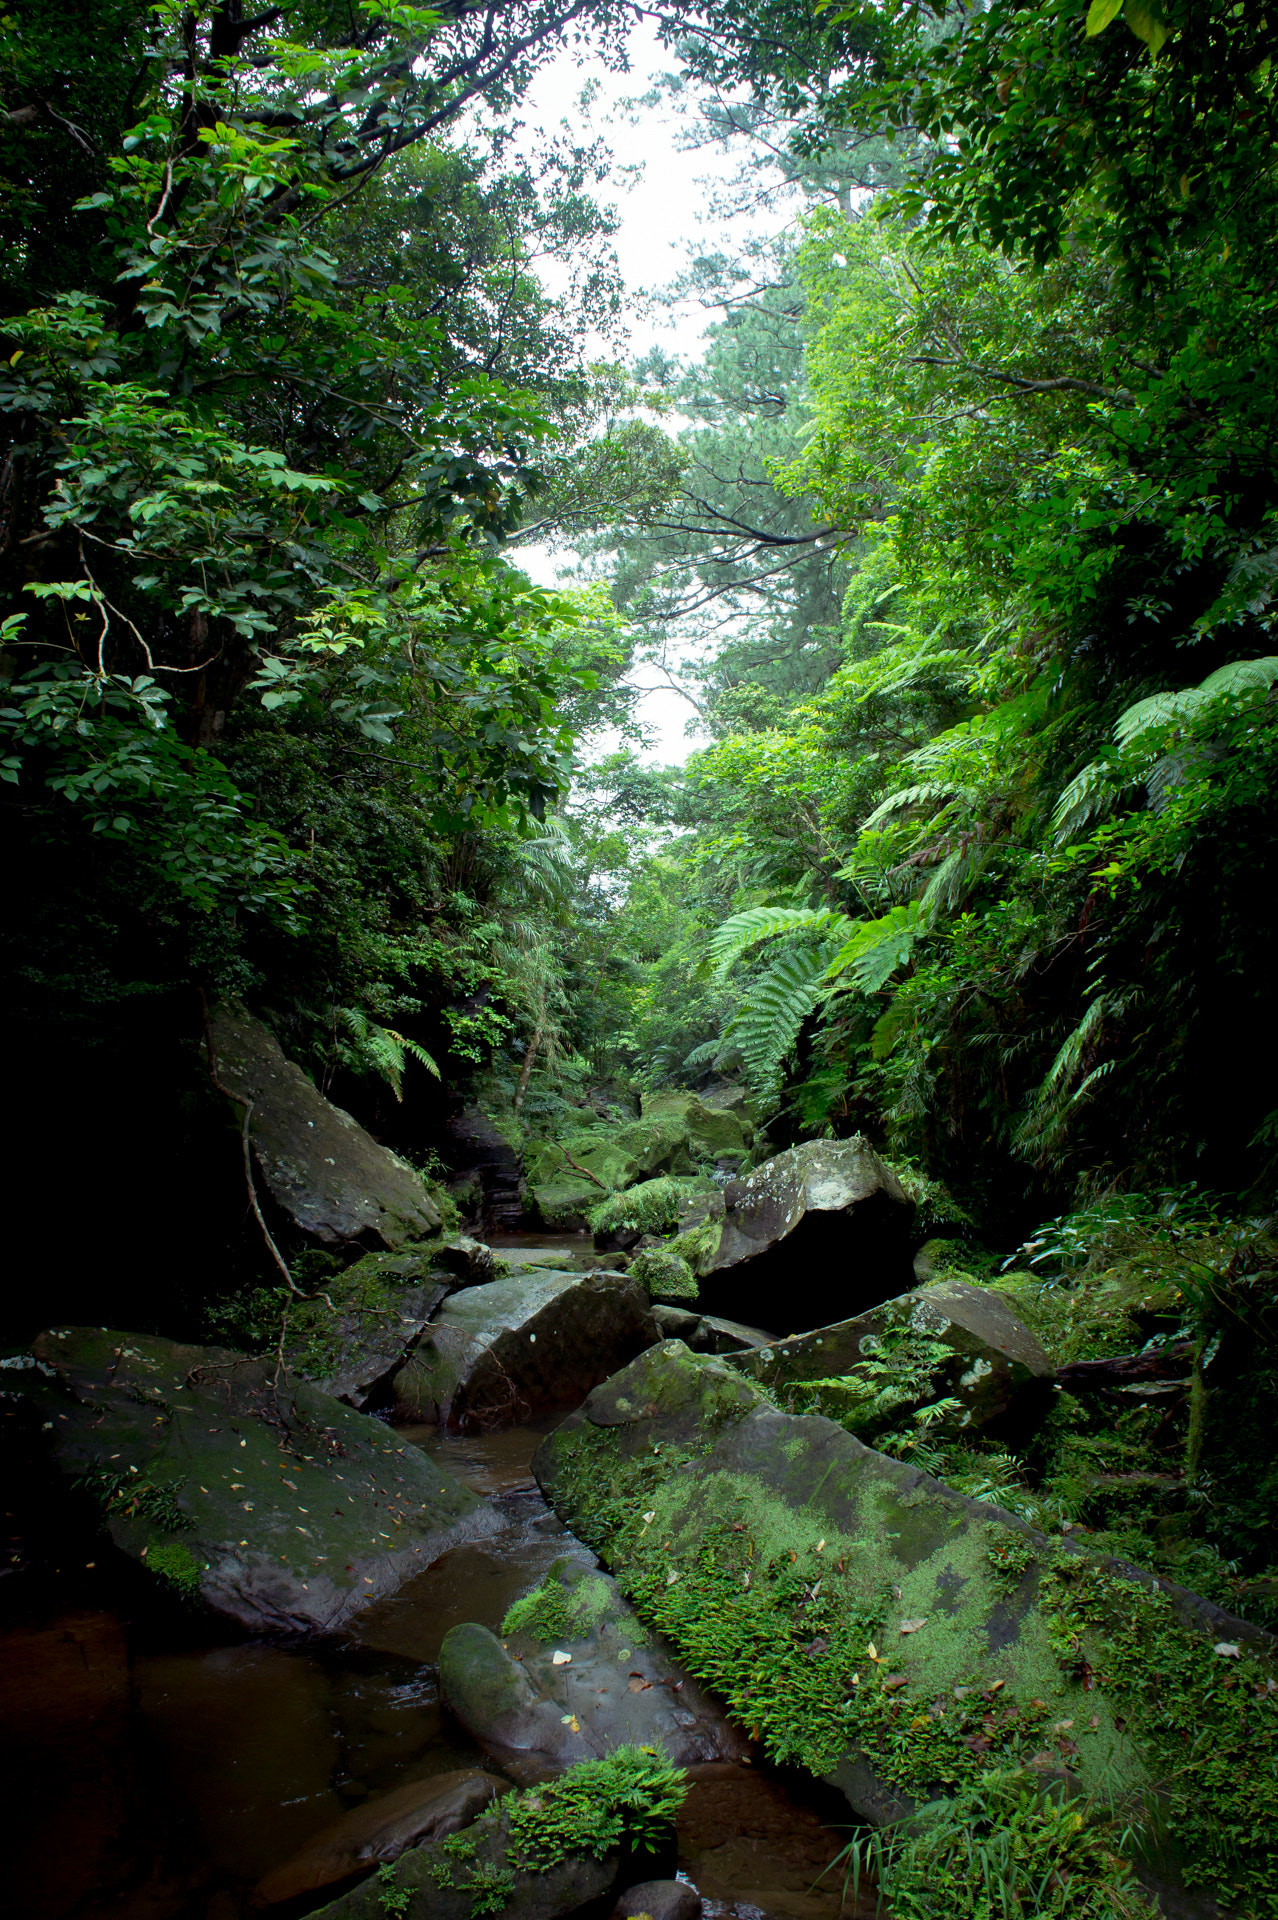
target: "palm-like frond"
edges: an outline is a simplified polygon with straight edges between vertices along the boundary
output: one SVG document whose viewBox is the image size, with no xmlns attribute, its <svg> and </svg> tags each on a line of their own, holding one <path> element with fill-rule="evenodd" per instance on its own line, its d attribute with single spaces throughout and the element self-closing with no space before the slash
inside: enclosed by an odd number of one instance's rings
<svg viewBox="0 0 1278 1920">
<path fill-rule="evenodd" d="M 832 980 L 847 972 L 851 973 L 857 987 L 867 993 L 880 990 L 892 972 L 908 958 L 916 941 L 920 910 L 918 901 L 904 906 L 895 906 L 880 918 L 857 923 L 844 943 L 834 954 L 827 969 L 826 980 Z"/>
<path fill-rule="evenodd" d="M 885 798 L 864 822 L 862 831 L 872 830 L 894 815 L 912 807 L 939 802 L 950 797 L 955 790 L 950 783 L 928 782 L 901 789 Z"/>
</svg>

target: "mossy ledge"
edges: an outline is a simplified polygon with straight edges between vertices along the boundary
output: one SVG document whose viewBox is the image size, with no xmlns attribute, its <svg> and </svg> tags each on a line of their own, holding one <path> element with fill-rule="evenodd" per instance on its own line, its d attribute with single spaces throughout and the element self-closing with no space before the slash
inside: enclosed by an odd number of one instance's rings
<svg viewBox="0 0 1278 1920">
<path fill-rule="evenodd" d="M 1278 1917 L 1278 1678 L 1270 1636 L 1137 1569 L 1095 1560 L 866 1447 L 822 1417 L 781 1415 L 737 1376 L 669 1341 L 608 1382 L 542 1446 L 534 1466 L 559 1514 L 606 1559 L 626 1597 L 777 1760 L 797 1763 L 839 1784 L 863 1819 L 907 1819 L 921 1802 L 977 1791 L 995 1774 L 1066 1794 L 1139 1830 L 1144 1869 L 1204 1889 L 1248 1920 Z"/>
</svg>

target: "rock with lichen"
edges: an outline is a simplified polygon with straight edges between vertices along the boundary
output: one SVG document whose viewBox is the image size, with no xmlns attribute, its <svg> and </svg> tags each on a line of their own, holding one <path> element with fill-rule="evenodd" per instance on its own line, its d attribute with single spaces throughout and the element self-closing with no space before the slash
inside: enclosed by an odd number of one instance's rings
<svg viewBox="0 0 1278 1920">
<path fill-rule="evenodd" d="M 155 1574 L 162 1587 L 187 1595 L 253 1632 L 337 1632 L 372 1601 L 386 1597 L 450 1547 L 493 1531 L 499 1523 L 491 1508 L 418 1449 L 400 1444 L 382 1423 L 352 1410 L 270 1359 L 111 1330 L 74 1327 L 43 1332 L 33 1344 L 30 1367 L 6 1375 L 7 1389 L 19 1397 L 18 1419 L 5 1423 L 7 1443 L 44 1453 L 67 1484 L 75 1484 L 97 1505 L 115 1546 Z"/>
<path fill-rule="evenodd" d="M 706 1203 L 672 1243 L 673 1251 L 688 1261 L 699 1278 L 701 1303 L 709 1310 L 788 1332 L 804 1330 L 862 1312 L 906 1290 L 913 1279 L 908 1246 L 914 1207 L 898 1178 L 860 1135 L 845 1141 L 810 1141 L 774 1156 Z"/>
<path fill-rule="evenodd" d="M 1056 1783 L 1071 1793 L 1112 1796 L 1122 1821 L 1143 1822 L 1151 1796 L 1162 1803 L 1164 1822 L 1147 1830 L 1143 1873 L 1178 1883 L 1176 1913 L 1207 1914 L 1212 1906 L 1185 1888 L 1208 1887 L 1224 1907 L 1257 1914 L 1278 1911 L 1278 1863 L 1267 1840 L 1278 1806 L 1271 1761 L 1278 1752 L 1278 1662 L 1271 1636 L 1158 1577 L 1035 1532 L 1015 1518 L 869 1448 L 825 1417 L 781 1414 L 740 1370 L 666 1341 L 599 1388 L 540 1448 L 533 1468 L 560 1516 L 601 1555 L 637 1612 L 778 1760 L 801 1764 L 843 1791 L 858 1820 L 897 1821 L 924 1802 L 974 1786 L 989 1769 L 1015 1776 L 1030 1795 Z"/>
</svg>

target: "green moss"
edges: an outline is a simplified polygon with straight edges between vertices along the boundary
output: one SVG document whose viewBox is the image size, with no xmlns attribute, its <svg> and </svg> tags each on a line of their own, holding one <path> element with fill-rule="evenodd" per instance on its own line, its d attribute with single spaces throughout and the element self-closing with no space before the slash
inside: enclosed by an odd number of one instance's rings
<svg viewBox="0 0 1278 1920">
<path fill-rule="evenodd" d="M 597 1629 L 614 1606 L 612 1592 L 606 1581 L 596 1575 L 586 1575 L 566 1588 L 560 1576 L 566 1567 L 562 1561 L 553 1567 L 541 1585 L 514 1603 L 502 1623 L 501 1634 L 525 1633 L 543 1642 L 586 1637 Z"/>
<path fill-rule="evenodd" d="M 699 1296 L 698 1282 L 690 1265 L 679 1255 L 665 1248 L 651 1248 L 643 1251 L 629 1264 L 628 1273 L 645 1287 L 650 1299 L 695 1302 Z"/>
<path fill-rule="evenodd" d="M 675 1229 L 689 1196 L 704 1188 L 704 1183 L 694 1179 L 665 1176 L 649 1180 L 602 1200 L 588 1215 L 588 1225 L 595 1235 L 607 1235 L 623 1232 L 662 1233 Z"/>
<path fill-rule="evenodd" d="M 1156 1783 L 1153 1817 L 1188 1884 L 1210 1885 L 1225 1905 L 1256 1920 L 1278 1917 L 1278 1862 L 1272 1840 L 1278 1828 L 1278 1690 L 1250 1658 L 1218 1654 L 1202 1636 L 1180 1625 L 1168 1595 L 1091 1562 L 1060 1557 L 1042 1583 L 1039 1605 L 1050 1624 L 1061 1665 L 1104 1689 L 1149 1758 Z"/>
<path fill-rule="evenodd" d="M 146 1555 L 146 1564 L 150 1572 L 176 1589 L 185 1598 L 194 1600 L 199 1597 L 203 1570 L 184 1543 L 174 1542 L 150 1546 Z"/>
<path fill-rule="evenodd" d="M 705 1220 L 679 1234 L 669 1247 L 669 1251 L 686 1262 L 694 1274 L 700 1277 L 708 1273 L 718 1252 L 723 1232 L 723 1215 L 711 1213 Z"/>
</svg>

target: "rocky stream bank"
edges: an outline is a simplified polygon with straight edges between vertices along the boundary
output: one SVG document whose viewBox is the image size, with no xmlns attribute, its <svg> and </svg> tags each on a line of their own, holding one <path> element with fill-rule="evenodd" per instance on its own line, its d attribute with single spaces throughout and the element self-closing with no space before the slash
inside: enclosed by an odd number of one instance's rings
<svg viewBox="0 0 1278 1920">
<path fill-rule="evenodd" d="M 249 1105 L 244 1138 L 270 1225 L 337 1258 L 308 1298 L 285 1297 L 272 1345 L 254 1352 L 108 1327 L 50 1326 L 1 1360 L 0 1427 L 11 1544 L 1 1595 L 0 1671 L 12 1723 L 4 1791 L 20 1837 L 8 1864 L 16 1911 L 40 1920 L 237 1920 L 252 1913 L 430 1920 L 648 1914 L 652 1920 L 825 1920 L 875 1908 L 872 1877 L 949 1915 L 962 1849 L 1016 1846 L 1083 1920 L 1278 1914 L 1278 1662 L 1270 1634 L 1229 1607 L 1240 1585 L 1199 1592 L 1175 1574 L 1194 1565 L 1176 1423 L 1186 1364 L 1177 1289 L 1108 1275 L 1081 1291 L 983 1267 L 959 1238 L 937 1241 L 909 1183 L 859 1139 L 770 1151 L 732 1093 L 664 1095 L 636 1114 L 608 1109 L 536 1150 L 500 1135 L 501 1234 L 459 1231 L 453 1203 L 326 1102 L 241 1008 L 215 1020 L 227 1092 Z M 531 1231 L 510 1232 L 512 1190 Z M 486 1224 L 470 1167 L 471 1222 Z"/>
</svg>

